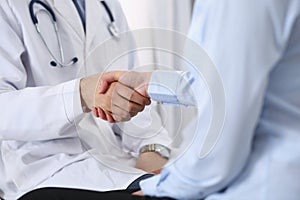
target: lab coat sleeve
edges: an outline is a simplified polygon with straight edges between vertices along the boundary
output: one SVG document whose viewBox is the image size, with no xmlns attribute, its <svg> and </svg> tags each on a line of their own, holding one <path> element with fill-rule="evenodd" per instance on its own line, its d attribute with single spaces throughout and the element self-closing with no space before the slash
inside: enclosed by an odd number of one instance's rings
<svg viewBox="0 0 300 200">
<path fill-rule="evenodd" d="M 80 104 L 79 89 L 79 80 L 75 80 L 54 86 L 35 87 L 27 88 L 27 72 L 22 60 L 26 55 L 26 50 L 22 41 L 22 33 L 19 25 L 7 4 L 3 1 L 0 8 L 0 29 L 1 33 L 0 42 L 0 104 L 1 106 L 0 140 L 36 141 L 53 139 L 63 137 L 73 137 L 76 131 L 70 129 L 75 129 L 74 123 L 74 119 L 79 116 L 82 112 Z"/>
<path fill-rule="evenodd" d="M 188 149 L 172 163 L 163 170 L 161 174 L 141 182 L 141 188 L 146 195 L 155 196 L 168 196 L 177 199 L 201 199 L 224 188 L 239 175 L 246 163 L 251 151 L 251 146 L 255 130 L 263 105 L 269 74 L 282 55 L 292 29 L 295 18 L 288 15 L 295 7 L 290 1 L 244 1 L 236 0 L 222 1 L 213 0 L 209 1 L 196 1 L 193 20 L 189 36 L 204 47 L 208 54 L 216 65 L 222 79 L 225 93 L 225 107 L 226 113 L 223 128 L 213 148 L 207 156 L 200 158 L 199 153 L 204 142 L 210 121 L 211 113 L 210 99 L 208 93 L 204 91 L 198 107 L 199 111 L 198 128 L 194 139 Z"/>
</svg>

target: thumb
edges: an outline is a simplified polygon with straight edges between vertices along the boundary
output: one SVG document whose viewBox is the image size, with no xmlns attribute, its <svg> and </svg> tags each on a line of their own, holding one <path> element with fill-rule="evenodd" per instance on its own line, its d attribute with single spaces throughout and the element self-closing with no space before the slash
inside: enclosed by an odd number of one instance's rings
<svg viewBox="0 0 300 200">
<path fill-rule="evenodd" d="M 119 81 L 119 80 L 122 75 L 123 74 L 127 72 L 125 71 L 109 71 L 111 72 L 102 73 L 99 78 L 99 93 L 102 94 L 106 92 L 109 87 L 111 83 Z"/>
<path fill-rule="evenodd" d="M 99 83 L 99 92 L 98 90 L 99 94 L 103 94 L 108 90 L 109 86 L 109 82 L 102 80 L 100 80 Z"/>
</svg>

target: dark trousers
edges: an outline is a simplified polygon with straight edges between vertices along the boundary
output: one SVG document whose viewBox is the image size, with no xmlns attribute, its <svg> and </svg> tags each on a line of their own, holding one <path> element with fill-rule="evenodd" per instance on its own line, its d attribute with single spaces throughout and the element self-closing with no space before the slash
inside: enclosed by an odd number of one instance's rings
<svg viewBox="0 0 300 200">
<path fill-rule="evenodd" d="M 84 190 L 76 189 L 54 188 L 43 188 L 32 191 L 23 196 L 18 200 L 158 200 L 156 199 L 165 200 L 172 200 L 169 198 L 163 198 L 145 197 L 141 197 L 130 195 L 134 192 L 140 190 L 139 183 L 142 180 L 152 176 L 147 174 L 137 179 L 132 183 L 128 187 L 126 190 L 122 190 L 105 192 L 99 192 Z"/>
<path fill-rule="evenodd" d="M 164 198 L 144 197 L 140 197 L 131 195 L 132 191 L 133 192 L 137 190 L 123 190 L 104 192 L 98 192 L 83 190 L 74 189 L 52 188 L 44 188 L 36 190 L 35 190 L 25 195 L 18 200 L 159 200 L 157 199 L 164 200 L 170 200 L 170 198 Z"/>
</svg>

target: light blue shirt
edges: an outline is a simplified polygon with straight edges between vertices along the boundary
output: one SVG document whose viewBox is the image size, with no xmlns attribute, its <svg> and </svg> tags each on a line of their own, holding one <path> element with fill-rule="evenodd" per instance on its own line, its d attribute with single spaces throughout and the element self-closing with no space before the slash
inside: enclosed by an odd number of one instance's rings
<svg viewBox="0 0 300 200">
<path fill-rule="evenodd" d="M 158 85 L 150 86 L 148 92 L 153 99 L 162 102 L 188 105 L 193 104 L 199 107 L 199 123 L 195 139 L 188 150 L 172 163 L 164 168 L 161 174 L 141 182 L 141 188 L 146 195 L 157 196 L 167 196 L 179 199 L 196 199 L 205 198 L 211 200 L 299 200 L 300 196 L 300 49 L 300 0 L 275 0 L 271 1 L 263 0 L 229 0 L 225 1 L 211 0 L 207 1 L 198 0 L 195 5 L 192 23 L 190 30 L 190 37 L 203 46 L 216 65 L 222 79 L 224 86 L 226 102 L 226 117 L 222 133 L 211 153 L 203 159 L 198 159 L 197 154 L 205 136 L 211 113 L 210 98 L 202 84 L 203 80 L 190 81 L 194 79 L 202 79 L 193 73 L 171 72 L 170 78 L 165 78 L 167 72 L 159 71 L 152 74 L 151 82 L 160 82 L 168 86 L 168 91 Z M 191 95 L 191 89 L 187 90 L 187 86 L 199 91 L 198 95 Z"/>
</svg>

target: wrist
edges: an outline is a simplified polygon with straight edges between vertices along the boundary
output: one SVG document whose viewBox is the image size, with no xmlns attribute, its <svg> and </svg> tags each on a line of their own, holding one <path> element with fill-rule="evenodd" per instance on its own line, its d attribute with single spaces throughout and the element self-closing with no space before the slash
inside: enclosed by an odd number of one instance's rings
<svg viewBox="0 0 300 200">
<path fill-rule="evenodd" d="M 143 170 L 149 173 L 153 173 L 158 174 L 166 163 L 169 160 L 154 152 L 143 152 L 145 153 L 141 153 L 137 159 L 136 165 L 135 167 L 139 169 Z"/>
<path fill-rule="evenodd" d="M 83 109 L 84 112 L 90 112 L 92 109 L 94 105 L 94 100 L 96 93 L 96 88 L 98 83 L 98 79 L 99 75 L 93 75 L 93 76 L 82 78 L 80 81 L 79 88 L 80 86 L 80 93 L 81 105 Z"/>
</svg>

